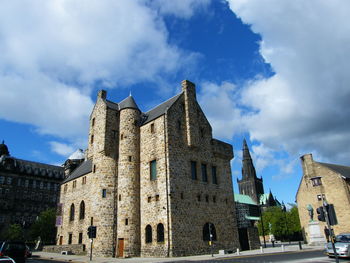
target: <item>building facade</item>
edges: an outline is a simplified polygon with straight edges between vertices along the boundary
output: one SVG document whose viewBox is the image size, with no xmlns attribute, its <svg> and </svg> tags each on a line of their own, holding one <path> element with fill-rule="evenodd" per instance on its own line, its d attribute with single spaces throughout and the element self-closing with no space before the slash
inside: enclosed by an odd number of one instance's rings
<svg viewBox="0 0 350 263">
<path fill-rule="evenodd" d="M 207 253 L 210 251 L 209 242 L 211 233 L 215 246 L 215 250 L 224 249 L 234 250 L 239 247 L 234 204 L 230 162 L 233 157 L 232 146 L 213 138 L 211 127 L 196 99 L 195 85 L 188 81 L 182 81 L 182 92 L 147 112 L 141 112 L 131 95 L 118 104 L 107 100 L 105 91 L 100 91 L 90 118 L 89 141 L 86 160 L 68 176 L 61 186 L 60 202 L 62 206 L 62 223 L 58 228 L 58 244 L 63 246 L 81 244 L 88 248 L 91 244 L 86 234 L 88 226 L 93 225 L 97 226 L 97 236 L 94 240 L 94 255 L 126 257 L 135 256 L 177 256 Z"/>
<path fill-rule="evenodd" d="M 59 187 L 64 178 L 64 168 L 57 166 L 23 160 L 10 156 L 8 148 L 3 142 L 0 146 L 0 234 L 8 226 L 15 223 L 24 226 L 25 228 L 30 226 L 41 212 L 49 208 L 55 208 L 59 197 Z"/>
<path fill-rule="evenodd" d="M 350 223 L 349 219 L 350 213 L 350 167 L 340 165 L 318 162 L 314 161 L 311 154 L 306 154 L 301 157 L 301 161 L 303 173 L 296 197 L 301 225 L 306 242 L 310 242 L 309 224 L 313 222 L 318 222 L 316 210 L 325 201 L 329 204 L 333 204 L 336 214 L 338 224 L 333 226 L 335 234 L 349 232 L 350 228 Z M 326 240 L 325 234 L 324 232 L 325 222 L 319 222 L 319 230 L 318 232 L 324 235 L 324 240 Z M 312 209 L 310 213 L 306 208 L 311 206 Z"/>
</svg>

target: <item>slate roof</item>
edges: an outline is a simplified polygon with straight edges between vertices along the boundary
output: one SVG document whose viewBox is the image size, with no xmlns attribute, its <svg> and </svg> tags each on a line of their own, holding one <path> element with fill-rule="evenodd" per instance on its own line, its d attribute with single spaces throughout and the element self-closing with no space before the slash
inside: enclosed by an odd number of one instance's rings
<svg viewBox="0 0 350 263">
<path fill-rule="evenodd" d="M 119 108 L 119 110 L 127 108 L 139 109 L 133 97 L 131 95 L 129 96 L 125 99 L 119 103 L 118 102 Z"/>
<path fill-rule="evenodd" d="M 29 175 L 41 177 L 46 177 L 54 179 L 61 180 L 64 178 L 64 167 L 59 166 L 24 160 L 20 159 L 10 156 L 2 156 L 0 159 L 0 170 L 8 170 L 16 173 Z"/>
<path fill-rule="evenodd" d="M 115 110 L 119 110 L 119 108 L 118 104 L 108 100 L 106 100 L 107 107 L 108 107 Z"/>
<path fill-rule="evenodd" d="M 235 192 L 234 197 L 235 202 L 246 204 L 255 205 L 257 205 L 252 199 L 250 196 L 241 194 L 236 194 Z"/>
<path fill-rule="evenodd" d="M 319 164 L 326 167 L 332 170 L 337 173 L 338 173 L 347 178 L 350 179 L 350 167 L 346 166 L 339 165 L 326 163 L 318 162 L 316 163 L 320 163 Z"/>
<path fill-rule="evenodd" d="M 62 183 L 66 183 L 67 182 L 75 179 L 86 174 L 91 172 L 92 170 L 92 161 L 88 159 L 88 160 L 85 161 L 72 172 Z"/>
<path fill-rule="evenodd" d="M 149 122 L 159 117 L 164 114 L 165 114 L 166 110 L 172 106 L 182 94 L 182 93 L 179 94 L 171 98 L 159 105 L 147 112 L 142 114 L 142 121 L 141 125 L 147 124 Z"/>
</svg>

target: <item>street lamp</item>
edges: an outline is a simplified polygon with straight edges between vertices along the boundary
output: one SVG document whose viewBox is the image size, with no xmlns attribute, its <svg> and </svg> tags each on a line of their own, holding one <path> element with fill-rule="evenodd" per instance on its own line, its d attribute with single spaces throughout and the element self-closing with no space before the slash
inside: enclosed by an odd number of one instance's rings
<svg viewBox="0 0 350 263">
<path fill-rule="evenodd" d="M 260 215 L 262 230 L 264 244 L 264 248 L 266 248 L 266 243 L 264 229 L 263 221 L 262 212 L 263 201 L 261 201 L 260 208 Z"/>
</svg>

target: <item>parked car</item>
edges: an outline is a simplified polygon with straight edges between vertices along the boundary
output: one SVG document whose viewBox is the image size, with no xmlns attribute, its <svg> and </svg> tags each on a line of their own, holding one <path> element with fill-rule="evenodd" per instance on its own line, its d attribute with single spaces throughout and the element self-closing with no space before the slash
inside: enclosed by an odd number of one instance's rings
<svg viewBox="0 0 350 263">
<path fill-rule="evenodd" d="M 8 257 L 3 256 L 5 257 L 0 257 L 0 263 L 16 263 L 12 258 Z"/>
<path fill-rule="evenodd" d="M 339 257 L 350 257 L 350 233 L 344 233 L 336 236 L 335 240 L 335 244 L 336 252 Z M 333 257 L 334 255 L 333 247 L 331 242 L 328 242 L 326 245 L 326 253 L 327 253 L 329 257 Z"/>
<path fill-rule="evenodd" d="M 0 258 L 9 257 L 13 259 L 16 263 L 25 263 L 26 259 L 26 246 L 24 242 L 18 241 L 2 241 L 4 242 L 0 242 Z"/>
</svg>

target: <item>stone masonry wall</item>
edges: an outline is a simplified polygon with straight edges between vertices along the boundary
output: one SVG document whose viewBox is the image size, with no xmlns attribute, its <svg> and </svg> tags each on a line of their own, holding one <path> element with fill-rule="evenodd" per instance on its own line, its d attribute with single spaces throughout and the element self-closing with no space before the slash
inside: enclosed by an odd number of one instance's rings
<svg viewBox="0 0 350 263">
<path fill-rule="evenodd" d="M 310 219 L 306 206 L 310 203 L 314 209 L 314 221 L 318 221 L 317 217 L 316 208 L 322 206 L 322 201 L 318 200 L 317 195 L 321 195 L 324 194 L 326 199 L 329 204 L 333 204 L 334 206 L 338 221 L 338 225 L 333 226 L 335 234 L 339 234 L 343 232 L 349 232 L 350 226 L 349 216 L 350 206 L 350 199 L 348 186 L 344 179 L 337 173 L 319 163 L 313 161 L 311 153 L 301 157 L 302 161 L 303 174 L 297 196 L 298 209 L 301 225 L 305 232 L 305 236 L 308 243 L 309 241 L 308 224 Z M 321 177 L 322 185 L 317 186 L 313 186 L 311 179 L 318 176 Z M 319 222 L 321 232 L 322 234 L 326 222 Z"/>
</svg>

